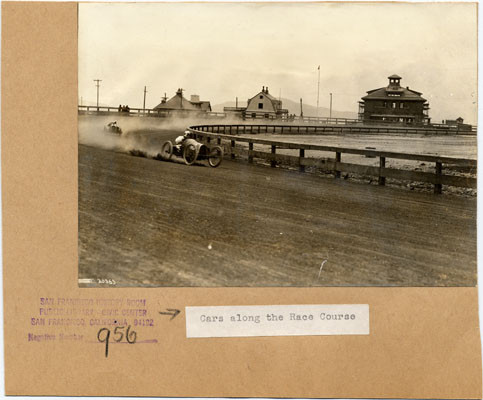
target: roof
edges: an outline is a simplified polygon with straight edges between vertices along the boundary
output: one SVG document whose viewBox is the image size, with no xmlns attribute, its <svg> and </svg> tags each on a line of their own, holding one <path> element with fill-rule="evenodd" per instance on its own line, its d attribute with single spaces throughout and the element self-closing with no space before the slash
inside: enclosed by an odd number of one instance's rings
<svg viewBox="0 0 483 400">
<path fill-rule="evenodd" d="M 188 100 L 181 95 L 178 93 L 170 99 L 164 103 L 158 104 L 154 109 L 180 110 L 184 110 L 193 111 L 199 110 L 199 108 L 194 105 Z"/>
<path fill-rule="evenodd" d="M 276 105 L 281 105 L 282 102 L 276 98 L 272 95 L 264 91 L 260 91 L 260 92 L 250 98 L 247 103 L 247 108 L 250 103 L 250 101 L 257 97 L 261 95 L 263 95 L 269 99 L 272 103 L 274 106 L 275 111 L 277 109 Z"/>
<path fill-rule="evenodd" d="M 204 111 L 211 111 L 211 106 L 210 101 L 191 101 L 192 104 Z"/>
<path fill-rule="evenodd" d="M 368 91 L 366 96 L 362 97 L 363 100 L 391 100 L 400 99 L 408 101 L 416 101 L 427 102 L 421 95 L 422 93 L 412 90 L 408 88 L 388 86 L 388 87 L 379 88 Z M 391 96 L 391 93 L 398 94 L 398 96 Z"/>
</svg>

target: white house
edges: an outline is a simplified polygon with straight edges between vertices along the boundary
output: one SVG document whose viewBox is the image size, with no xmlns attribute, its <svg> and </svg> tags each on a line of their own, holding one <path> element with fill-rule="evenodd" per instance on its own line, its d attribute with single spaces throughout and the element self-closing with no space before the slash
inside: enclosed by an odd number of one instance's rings
<svg viewBox="0 0 483 400">
<path fill-rule="evenodd" d="M 268 87 L 263 86 L 262 91 L 247 100 L 247 107 L 225 107 L 224 110 L 227 114 L 237 114 L 245 119 L 252 118 L 281 119 L 286 118 L 288 114 L 288 110 L 282 108 L 282 102 L 269 93 Z"/>
</svg>

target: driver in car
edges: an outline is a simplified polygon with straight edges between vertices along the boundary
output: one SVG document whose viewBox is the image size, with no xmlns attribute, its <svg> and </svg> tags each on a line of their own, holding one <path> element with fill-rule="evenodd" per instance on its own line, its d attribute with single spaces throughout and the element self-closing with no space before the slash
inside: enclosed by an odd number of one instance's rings
<svg viewBox="0 0 483 400">
<path fill-rule="evenodd" d="M 187 130 L 183 133 L 185 134 L 181 136 L 179 136 L 174 140 L 175 146 L 178 152 L 181 153 L 184 142 L 184 141 L 190 137 L 190 132 L 191 131 Z"/>
</svg>

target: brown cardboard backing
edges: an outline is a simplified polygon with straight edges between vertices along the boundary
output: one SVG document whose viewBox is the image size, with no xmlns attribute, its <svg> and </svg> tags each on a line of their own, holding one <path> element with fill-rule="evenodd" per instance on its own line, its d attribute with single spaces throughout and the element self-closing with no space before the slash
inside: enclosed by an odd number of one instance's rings
<svg viewBox="0 0 483 400">
<path fill-rule="evenodd" d="M 2 7 L 2 146 L 4 314 L 6 394 L 11 395 L 77 395 L 295 397 L 421 398 L 481 398 L 481 363 L 476 288 L 229 288 L 89 289 L 78 289 L 77 284 L 77 3 L 27 3 L 3 2 Z M 184 313 L 171 321 L 157 313 L 167 308 L 204 305 L 302 304 L 368 303 L 370 307 L 370 336 L 261 337 L 253 338 L 186 339 Z M 104 357 L 103 344 L 96 343 L 97 326 L 56 329 L 65 332 L 85 335 L 82 342 L 28 342 L 28 333 L 49 331 L 31 326 L 31 318 L 39 314 L 40 297 L 147 299 L 148 312 L 155 320 L 155 328 L 138 328 L 138 336 L 158 342 L 111 346 L 109 358 Z"/>
</svg>

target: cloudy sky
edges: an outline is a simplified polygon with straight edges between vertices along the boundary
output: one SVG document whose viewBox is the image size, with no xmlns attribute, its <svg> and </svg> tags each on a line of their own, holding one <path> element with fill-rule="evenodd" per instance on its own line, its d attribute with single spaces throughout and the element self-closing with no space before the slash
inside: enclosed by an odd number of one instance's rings
<svg viewBox="0 0 483 400">
<path fill-rule="evenodd" d="M 430 104 L 433 123 L 462 116 L 469 123 L 476 123 L 477 34 L 476 5 L 468 3 L 344 3 L 265 3 L 116 3 L 81 3 L 79 7 L 79 96 L 85 104 L 96 100 L 96 88 L 93 79 L 101 79 L 100 103 L 115 106 L 128 103 L 131 107 L 142 107 L 143 89 L 147 86 L 146 106 L 151 108 L 158 104 L 165 91 L 170 98 L 179 86 L 186 90 L 186 96 L 197 94 L 214 105 L 239 98 L 241 102 L 257 93 L 263 85 L 268 86 L 272 94 L 314 105 L 317 101 L 317 68 L 320 64 L 320 107 L 329 107 L 329 92 L 333 93 L 334 110 L 357 112 L 358 102 L 367 90 L 387 86 L 387 76 L 395 73 L 403 77 L 401 84 L 421 92 Z"/>
</svg>

